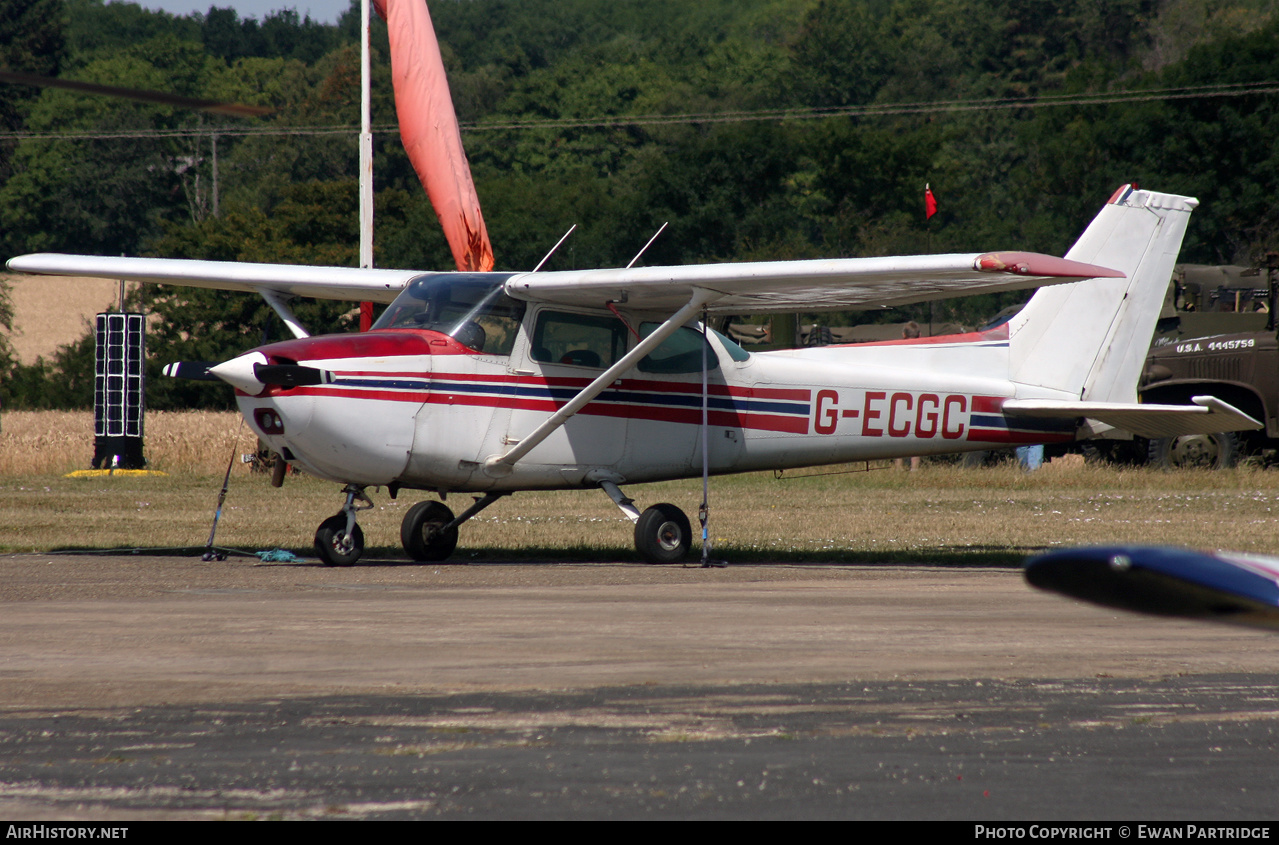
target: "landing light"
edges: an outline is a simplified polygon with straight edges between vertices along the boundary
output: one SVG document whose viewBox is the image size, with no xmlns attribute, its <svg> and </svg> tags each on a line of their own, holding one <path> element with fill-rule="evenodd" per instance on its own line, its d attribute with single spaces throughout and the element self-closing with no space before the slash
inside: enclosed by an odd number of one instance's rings
<svg viewBox="0 0 1279 845">
<path fill-rule="evenodd" d="M 264 433 L 270 435 L 282 435 L 284 432 L 284 424 L 282 419 L 278 412 L 270 408 L 260 408 L 255 410 L 254 415 L 255 422 L 259 428 Z"/>
</svg>

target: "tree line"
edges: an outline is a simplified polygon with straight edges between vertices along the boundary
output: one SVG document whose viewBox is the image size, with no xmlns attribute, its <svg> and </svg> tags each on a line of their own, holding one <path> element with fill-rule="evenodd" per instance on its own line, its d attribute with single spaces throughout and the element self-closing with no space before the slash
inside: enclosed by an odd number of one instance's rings
<svg viewBox="0 0 1279 845">
<path fill-rule="evenodd" d="M 438 0 L 430 4 L 499 269 L 530 269 L 573 222 L 580 228 L 552 260 L 556 268 L 622 265 L 665 220 L 671 224 L 644 257 L 651 264 L 1008 249 L 1062 253 L 1117 185 L 1129 181 L 1202 199 L 1183 249 L 1183 261 L 1247 263 L 1279 247 L 1277 105 L 1279 20 L 1273 0 L 718 0 L 692 4 L 669 0 Z M 51 89 L 0 87 L 0 247 L 6 255 L 40 250 L 355 266 L 357 251 L 358 2 L 333 26 L 286 11 L 247 21 L 228 8 L 180 17 L 101 0 L 0 0 L 0 68 L 266 106 L 274 113 L 247 121 Z M 374 26 L 376 266 L 449 270 L 449 251 L 397 138 L 384 27 Z M 254 298 L 160 287 L 138 292 L 136 305 L 163 315 L 148 344 L 156 364 L 178 359 L 223 359 L 279 331 L 268 307 Z M 91 338 L 31 366 L 18 366 L 0 345 L 0 400 L 12 406 L 76 406 L 91 403 Z M 152 378 L 147 391 L 152 408 L 228 404 L 228 391 Z M 350 328 L 349 308 L 339 303 L 313 303 L 300 310 L 317 331 Z M 971 324 L 1007 302 L 986 297 L 945 303 L 937 316 Z M 922 214 L 924 183 L 931 184 L 941 209 L 930 221 Z"/>
</svg>

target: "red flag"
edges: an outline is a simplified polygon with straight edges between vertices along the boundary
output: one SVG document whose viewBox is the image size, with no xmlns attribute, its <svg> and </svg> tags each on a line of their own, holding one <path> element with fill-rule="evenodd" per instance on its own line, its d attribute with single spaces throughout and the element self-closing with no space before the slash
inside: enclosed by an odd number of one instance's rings
<svg viewBox="0 0 1279 845">
<path fill-rule="evenodd" d="M 937 211 L 937 203 L 929 185 L 926 182 L 925 199 L 925 206 L 926 220 L 935 215 Z"/>
</svg>

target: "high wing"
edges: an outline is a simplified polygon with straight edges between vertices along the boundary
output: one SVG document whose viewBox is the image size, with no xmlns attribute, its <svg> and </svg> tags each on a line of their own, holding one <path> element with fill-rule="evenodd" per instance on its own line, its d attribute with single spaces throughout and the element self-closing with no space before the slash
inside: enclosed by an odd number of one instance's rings
<svg viewBox="0 0 1279 845">
<path fill-rule="evenodd" d="M 625 302 L 635 308 L 674 312 L 691 300 L 696 289 L 719 294 L 707 307 L 711 312 L 732 314 L 790 310 L 810 311 L 881 307 L 977 293 L 1022 289 L 1099 277 L 1120 278 L 1122 274 L 1106 268 L 1033 252 L 993 253 L 740 263 L 501 274 L 508 294 L 520 299 L 599 308 L 610 302 Z M 292 296 L 388 303 L 420 271 L 341 268 L 150 258 L 100 257 L 45 253 L 19 256 L 8 261 L 10 271 L 33 274 L 95 277 Z"/>
<path fill-rule="evenodd" d="M 546 272 L 513 276 L 506 283 L 507 293 L 517 298 L 571 305 L 601 307 L 612 301 L 647 310 L 673 311 L 688 302 L 696 289 L 721 295 L 706 306 L 710 313 L 733 314 L 794 310 L 813 311 L 884 307 L 963 295 L 1029 288 L 1093 278 L 1123 278 L 1123 274 L 1101 267 L 1042 254 L 1020 252 L 932 255 L 717 264 Z"/>
<path fill-rule="evenodd" d="M 355 301 L 363 300 L 390 303 L 409 280 L 420 273 L 415 271 L 213 261 L 178 259 L 90 256 L 49 253 L 39 253 L 14 257 L 6 263 L 11 272 L 41 275 L 92 277 L 257 293 L 268 291 L 279 295 Z"/>
</svg>

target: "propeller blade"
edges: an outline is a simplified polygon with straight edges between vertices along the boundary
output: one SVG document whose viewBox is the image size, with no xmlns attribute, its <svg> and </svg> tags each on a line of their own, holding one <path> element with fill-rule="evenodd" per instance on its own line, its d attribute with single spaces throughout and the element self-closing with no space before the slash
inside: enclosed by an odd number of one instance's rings
<svg viewBox="0 0 1279 845">
<path fill-rule="evenodd" d="M 165 366 L 162 372 L 167 376 L 181 379 L 207 381 L 221 381 L 218 377 L 209 372 L 210 367 L 216 366 L 218 362 L 196 361 L 179 361 Z"/>
<path fill-rule="evenodd" d="M 205 111 L 228 116 L 241 117 L 257 117 L 271 114 L 274 110 L 268 107 L 223 102 L 186 97 L 169 93 L 104 85 L 100 84 L 4 71 L 0 71 L 0 82 L 41 87 L 51 87 L 98 95 L 113 96 L 161 105 L 169 105 Z"/>
<path fill-rule="evenodd" d="M 294 364 L 269 365 L 265 364 L 254 364 L 253 369 L 254 374 L 261 383 L 285 387 L 290 387 L 325 384 L 332 382 L 332 374 L 326 370 Z"/>
</svg>

